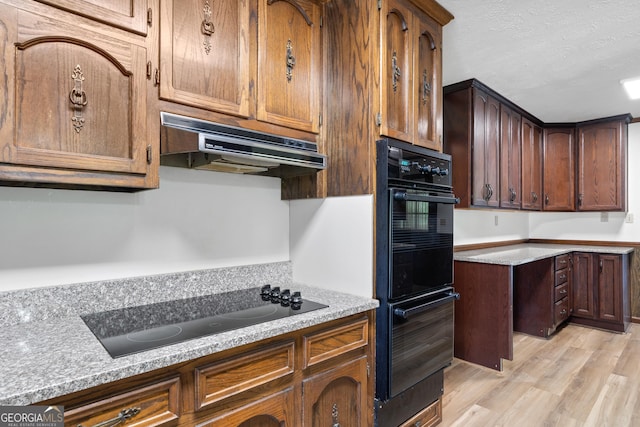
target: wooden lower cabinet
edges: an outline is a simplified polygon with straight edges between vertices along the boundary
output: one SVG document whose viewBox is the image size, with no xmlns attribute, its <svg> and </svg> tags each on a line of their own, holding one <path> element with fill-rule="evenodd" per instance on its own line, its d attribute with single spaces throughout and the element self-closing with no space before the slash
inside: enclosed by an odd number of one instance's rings
<svg viewBox="0 0 640 427">
<path fill-rule="evenodd" d="M 573 304 L 572 321 L 576 323 L 622 332 L 626 331 L 630 322 L 629 267 L 629 255 L 586 253 L 574 253 L 573 282 L 572 300 Z"/>
<path fill-rule="evenodd" d="M 201 358 L 39 403 L 49 405 L 63 405 L 65 409 L 65 427 L 93 427 L 97 425 L 108 425 L 182 427 L 204 426 L 247 427 L 288 427 L 337 425 L 353 427 L 366 427 L 373 424 L 373 382 L 369 376 L 373 369 L 373 313 L 355 315 Z"/>
<path fill-rule="evenodd" d="M 440 398 L 401 425 L 400 427 L 429 427 L 434 426 L 438 424 L 442 421 L 442 396 Z"/>
<path fill-rule="evenodd" d="M 366 383 L 368 364 L 365 356 L 337 367 L 320 373 L 303 380 L 303 425 L 310 426 L 366 426 L 366 415 L 363 411 L 367 406 L 367 390 Z"/>
</svg>

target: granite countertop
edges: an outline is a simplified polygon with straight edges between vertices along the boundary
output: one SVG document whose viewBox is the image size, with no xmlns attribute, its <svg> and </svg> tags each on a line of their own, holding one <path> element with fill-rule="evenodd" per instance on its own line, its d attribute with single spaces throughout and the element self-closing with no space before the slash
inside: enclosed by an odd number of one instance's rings
<svg viewBox="0 0 640 427">
<path fill-rule="evenodd" d="M 573 245 L 553 244 L 517 244 L 483 249 L 454 252 L 454 260 L 461 261 L 515 266 L 532 262 L 541 259 L 578 251 L 581 252 L 587 252 L 613 254 L 627 254 L 633 252 L 634 248 L 629 247 L 607 246 Z"/>
<path fill-rule="evenodd" d="M 56 313 L 41 313 L 47 309 L 25 315 L 25 307 L 13 310 L 23 316 L 36 318 L 36 320 L 16 323 L 5 319 L 0 335 L 0 405 L 27 405 L 197 358 L 355 314 L 375 309 L 378 305 L 378 300 L 311 287 L 300 284 L 291 284 L 291 289 L 300 290 L 304 298 L 324 304 L 329 307 L 252 326 L 187 341 L 114 359 L 110 356 L 80 317 L 81 312 L 73 313 L 57 307 Z M 0 293 L 0 307 L 19 304 L 18 299 L 26 296 Z M 158 284 L 145 278 L 133 292 L 144 292 L 145 285 Z M 220 293 L 239 286 L 228 285 L 215 287 L 213 293 Z M 163 282 L 168 292 L 164 299 L 169 300 L 173 297 L 170 286 Z M 48 297 L 58 291 L 46 290 Z M 89 311 L 97 311 L 104 308 L 91 307 Z M 246 288 L 255 283 L 247 280 Z M 103 287 L 95 292 L 105 292 Z M 100 288 L 95 284 L 89 289 Z M 68 294 L 71 289 L 62 289 Z M 201 285 L 198 292 L 203 293 Z M 136 287 L 129 284 L 129 289 Z"/>
</svg>

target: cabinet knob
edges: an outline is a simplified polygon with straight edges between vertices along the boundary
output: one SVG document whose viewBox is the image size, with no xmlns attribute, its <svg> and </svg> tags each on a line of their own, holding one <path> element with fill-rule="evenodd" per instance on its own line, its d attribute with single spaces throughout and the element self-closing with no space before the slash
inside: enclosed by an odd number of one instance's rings
<svg viewBox="0 0 640 427">
<path fill-rule="evenodd" d="M 550 199 L 548 194 L 545 194 L 545 205 L 548 205 L 550 203 Z"/>
<path fill-rule="evenodd" d="M 532 199 L 533 203 L 536 203 L 538 200 L 538 196 L 536 192 L 532 192 Z"/>
</svg>

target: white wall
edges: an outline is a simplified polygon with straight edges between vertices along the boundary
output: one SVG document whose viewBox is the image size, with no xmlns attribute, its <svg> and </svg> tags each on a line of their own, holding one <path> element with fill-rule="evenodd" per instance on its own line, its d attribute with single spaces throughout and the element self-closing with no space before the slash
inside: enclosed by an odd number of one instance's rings
<svg viewBox="0 0 640 427">
<path fill-rule="evenodd" d="M 374 204 L 372 195 L 291 201 L 290 209 L 291 223 L 290 229 L 291 235 L 290 251 L 293 270 L 294 281 L 342 292 L 369 297 L 373 296 L 373 220 Z"/>
<path fill-rule="evenodd" d="M 289 203 L 280 199 L 280 180 L 275 178 L 230 174 L 165 167 L 160 167 L 160 189 L 130 193 L 0 187 L 0 291 L 200 269 L 281 261 L 289 261 Z"/>
<path fill-rule="evenodd" d="M 640 242 L 640 170 L 638 166 L 640 159 L 640 123 L 629 124 L 628 151 L 628 213 L 632 214 L 634 223 L 626 223 L 627 214 L 619 212 L 602 213 L 598 212 L 562 213 L 540 212 L 509 212 L 509 211 L 469 209 L 455 211 L 454 234 L 454 243 L 458 245 L 529 238 L 569 240 L 592 240 L 634 242 Z M 498 216 L 498 226 L 494 226 L 494 217 Z"/>
<path fill-rule="evenodd" d="M 478 209 L 454 209 L 454 245 L 458 246 L 463 245 L 490 242 L 516 240 L 527 239 L 529 234 L 528 214 L 524 212 Z"/>
</svg>

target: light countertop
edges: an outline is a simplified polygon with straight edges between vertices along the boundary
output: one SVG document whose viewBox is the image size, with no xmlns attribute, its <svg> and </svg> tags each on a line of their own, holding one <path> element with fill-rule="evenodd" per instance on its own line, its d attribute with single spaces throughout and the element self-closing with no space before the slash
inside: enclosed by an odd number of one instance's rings
<svg viewBox="0 0 640 427">
<path fill-rule="evenodd" d="M 598 246 L 576 245 L 550 244 L 519 244 L 491 248 L 454 252 L 454 261 L 461 261 L 515 266 L 535 261 L 541 259 L 573 252 L 587 252 L 613 254 L 627 254 L 633 252 L 634 248 L 619 246 Z"/>
<path fill-rule="evenodd" d="M 79 287 L 89 295 L 77 294 L 78 308 L 75 314 L 64 302 L 52 309 L 45 307 L 56 294 L 72 296 L 74 288 L 70 286 L 60 289 L 31 290 L 28 294 L 13 292 L 0 293 L 0 309 L 13 307 L 13 314 L 0 319 L 4 324 L 0 332 L 0 405 L 27 405 L 194 359 L 265 339 L 374 309 L 378 306 L 378 300 L 291 283 L 291 289 L 301 290 L 303 297 L 330 306 L 318 310 L 235 330 L 195 339 L 114 359 L 106 351 L 80 317 L 82 313 L 114 308 L 114 303 L 110 298 L 113 290 L 124 283 L 105 283 L 95 282 L 89 287 Z M 179 297 L 184 297 L 186 285 L 174 284 L 180 275 L 176 275 L 169 284 L 164 278 L 152 280 L 144 278 L 135 283 L 127 283 L 128 294 L 150 292 L 154 289 L 167 300 L 176 299 L 175 290 L 181 288 Z M 238 288 L 237 281 L 231 280 L 225 274 L 226 284 L 218 284 L 210 289 L 198 281 L 197 292 L 192 289 L 188 293 L 212 294 Z M 38 295 L 40 308 L 27 313 L 25 298 L 33 298 Z M 90 293 L 104 294 L 101 306 L 92 306 L 90 301 L 97 298 Z M 245 279 L 243 287 L 253 287 L 255 281 Z M 21 317 L 33 320 L 16 322 L 16 318 Z M 158 283 L 159 279 L 164 287 L 159 292 Z M 244 271 L 237 271 L 233 274 L 241 275 Z M 192 274 L 187 281 L 194 282 Z M 261 269 L 256 276 L 265 274 Z"/>
</svg>

